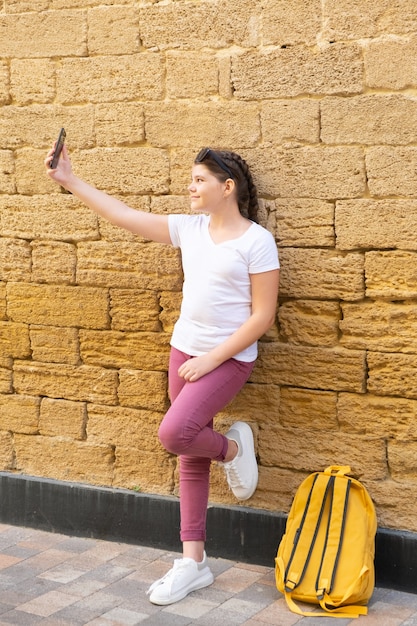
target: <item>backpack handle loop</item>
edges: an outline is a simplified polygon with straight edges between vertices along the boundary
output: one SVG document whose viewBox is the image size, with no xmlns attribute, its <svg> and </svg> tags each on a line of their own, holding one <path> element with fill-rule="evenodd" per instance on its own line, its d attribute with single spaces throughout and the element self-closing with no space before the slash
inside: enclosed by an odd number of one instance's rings
<svg viewBox="0 0 417 626">
<path fill-rule="evenodd" d="M 351 473 L 351 467 L 349 466 L 345 466 L 331 465 L 324 470 L 324 474 L 329 475 L 343 476 Z"/>
</svg>

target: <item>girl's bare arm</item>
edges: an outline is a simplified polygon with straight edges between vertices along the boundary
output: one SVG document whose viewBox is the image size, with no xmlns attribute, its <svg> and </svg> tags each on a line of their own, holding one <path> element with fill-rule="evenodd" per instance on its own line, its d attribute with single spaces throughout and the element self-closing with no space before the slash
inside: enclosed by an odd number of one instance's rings
<svg viewBox="0 0 417 626">
<path fill-rule="evenodd" d="M 168 225 L 168 215 L 158 215 L 137 210 L 130 207 L 121 201 L 97 189 L 74 175 L 66 146 L 64 145 L 57 167 L 52 170 L 49 165 L 53 154 L 53 149 L 49 152 L 45 160 L 47 172 L 51 179 L 69 191 L 93 211 L 113 224 L 153 241 L 161 243 L 171 243 Z"/>
</svg>

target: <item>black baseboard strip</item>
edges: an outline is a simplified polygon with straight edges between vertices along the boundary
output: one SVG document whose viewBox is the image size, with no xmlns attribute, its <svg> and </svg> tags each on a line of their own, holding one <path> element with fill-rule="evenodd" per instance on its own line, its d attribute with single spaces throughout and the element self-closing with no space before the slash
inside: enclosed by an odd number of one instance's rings
<svg viewBox="0 0 417 626">
<path fill-rule="evenodd" d="M 104 488 L 8 473 L 0 471 L 0 523 L 35 528 L 51 532 L 145 545 L 167 550 L 180 551 L 179 530 L 179 502 L 176 498 L 137 493 L 129 490 Z M 210 556 L 269 566 L 273 566 L 278 545 L 285 529 L 286 515 L 248 508 L 216 505 L 208 508 L 208 528 L 207 551 Z M 379 528 L 376 539 L 376 585 L 417 594 L 417 533 Z"/>
</svg>

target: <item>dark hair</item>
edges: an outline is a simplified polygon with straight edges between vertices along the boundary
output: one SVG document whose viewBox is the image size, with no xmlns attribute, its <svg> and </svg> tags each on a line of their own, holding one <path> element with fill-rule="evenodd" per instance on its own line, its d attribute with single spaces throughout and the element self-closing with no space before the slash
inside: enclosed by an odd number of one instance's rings
<svg viewBox="0 0 417 626">
<path fill-rule="evenodd" d="M 210 148 L 201 150 L 195 159 L 195 163 L 203 163 L 210 171 L 217 178 L 221 181 L 225 181 L 229 178 L 233 179 L 236 185 L 237 195 L 237 200 L 240 213 L 245 217 L 255 222 L 258 222 L 258 210 L 259 206 L 256 187 L 253 180 L 249 167 L 244 159 L 234 152 L 219 150 L 214 150 Z M 224 164 L 221 167 L 220 163 Z"/>
</svg>

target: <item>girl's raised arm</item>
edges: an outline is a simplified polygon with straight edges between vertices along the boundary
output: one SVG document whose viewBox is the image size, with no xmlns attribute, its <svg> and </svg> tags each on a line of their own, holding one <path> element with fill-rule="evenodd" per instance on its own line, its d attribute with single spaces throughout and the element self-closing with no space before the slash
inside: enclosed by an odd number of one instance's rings
<svg viewBox="0 0 417 626">
<path fill-rule="evenodd" d="M 50 150 L 45 160 L 45 167 L 50 178 L 69 191 L 93 211 L 113 224 L 153 241 L 161 243 L 171 243 L 168 225 L 168 216 L 149 213 L 131 208 L 121 201 L 95 188 L 74 175 L 66 146 L 64 145 L 61 156 L 55 169 L 50 169 L 50 163 L 55 149 Z"/>
</svg>

